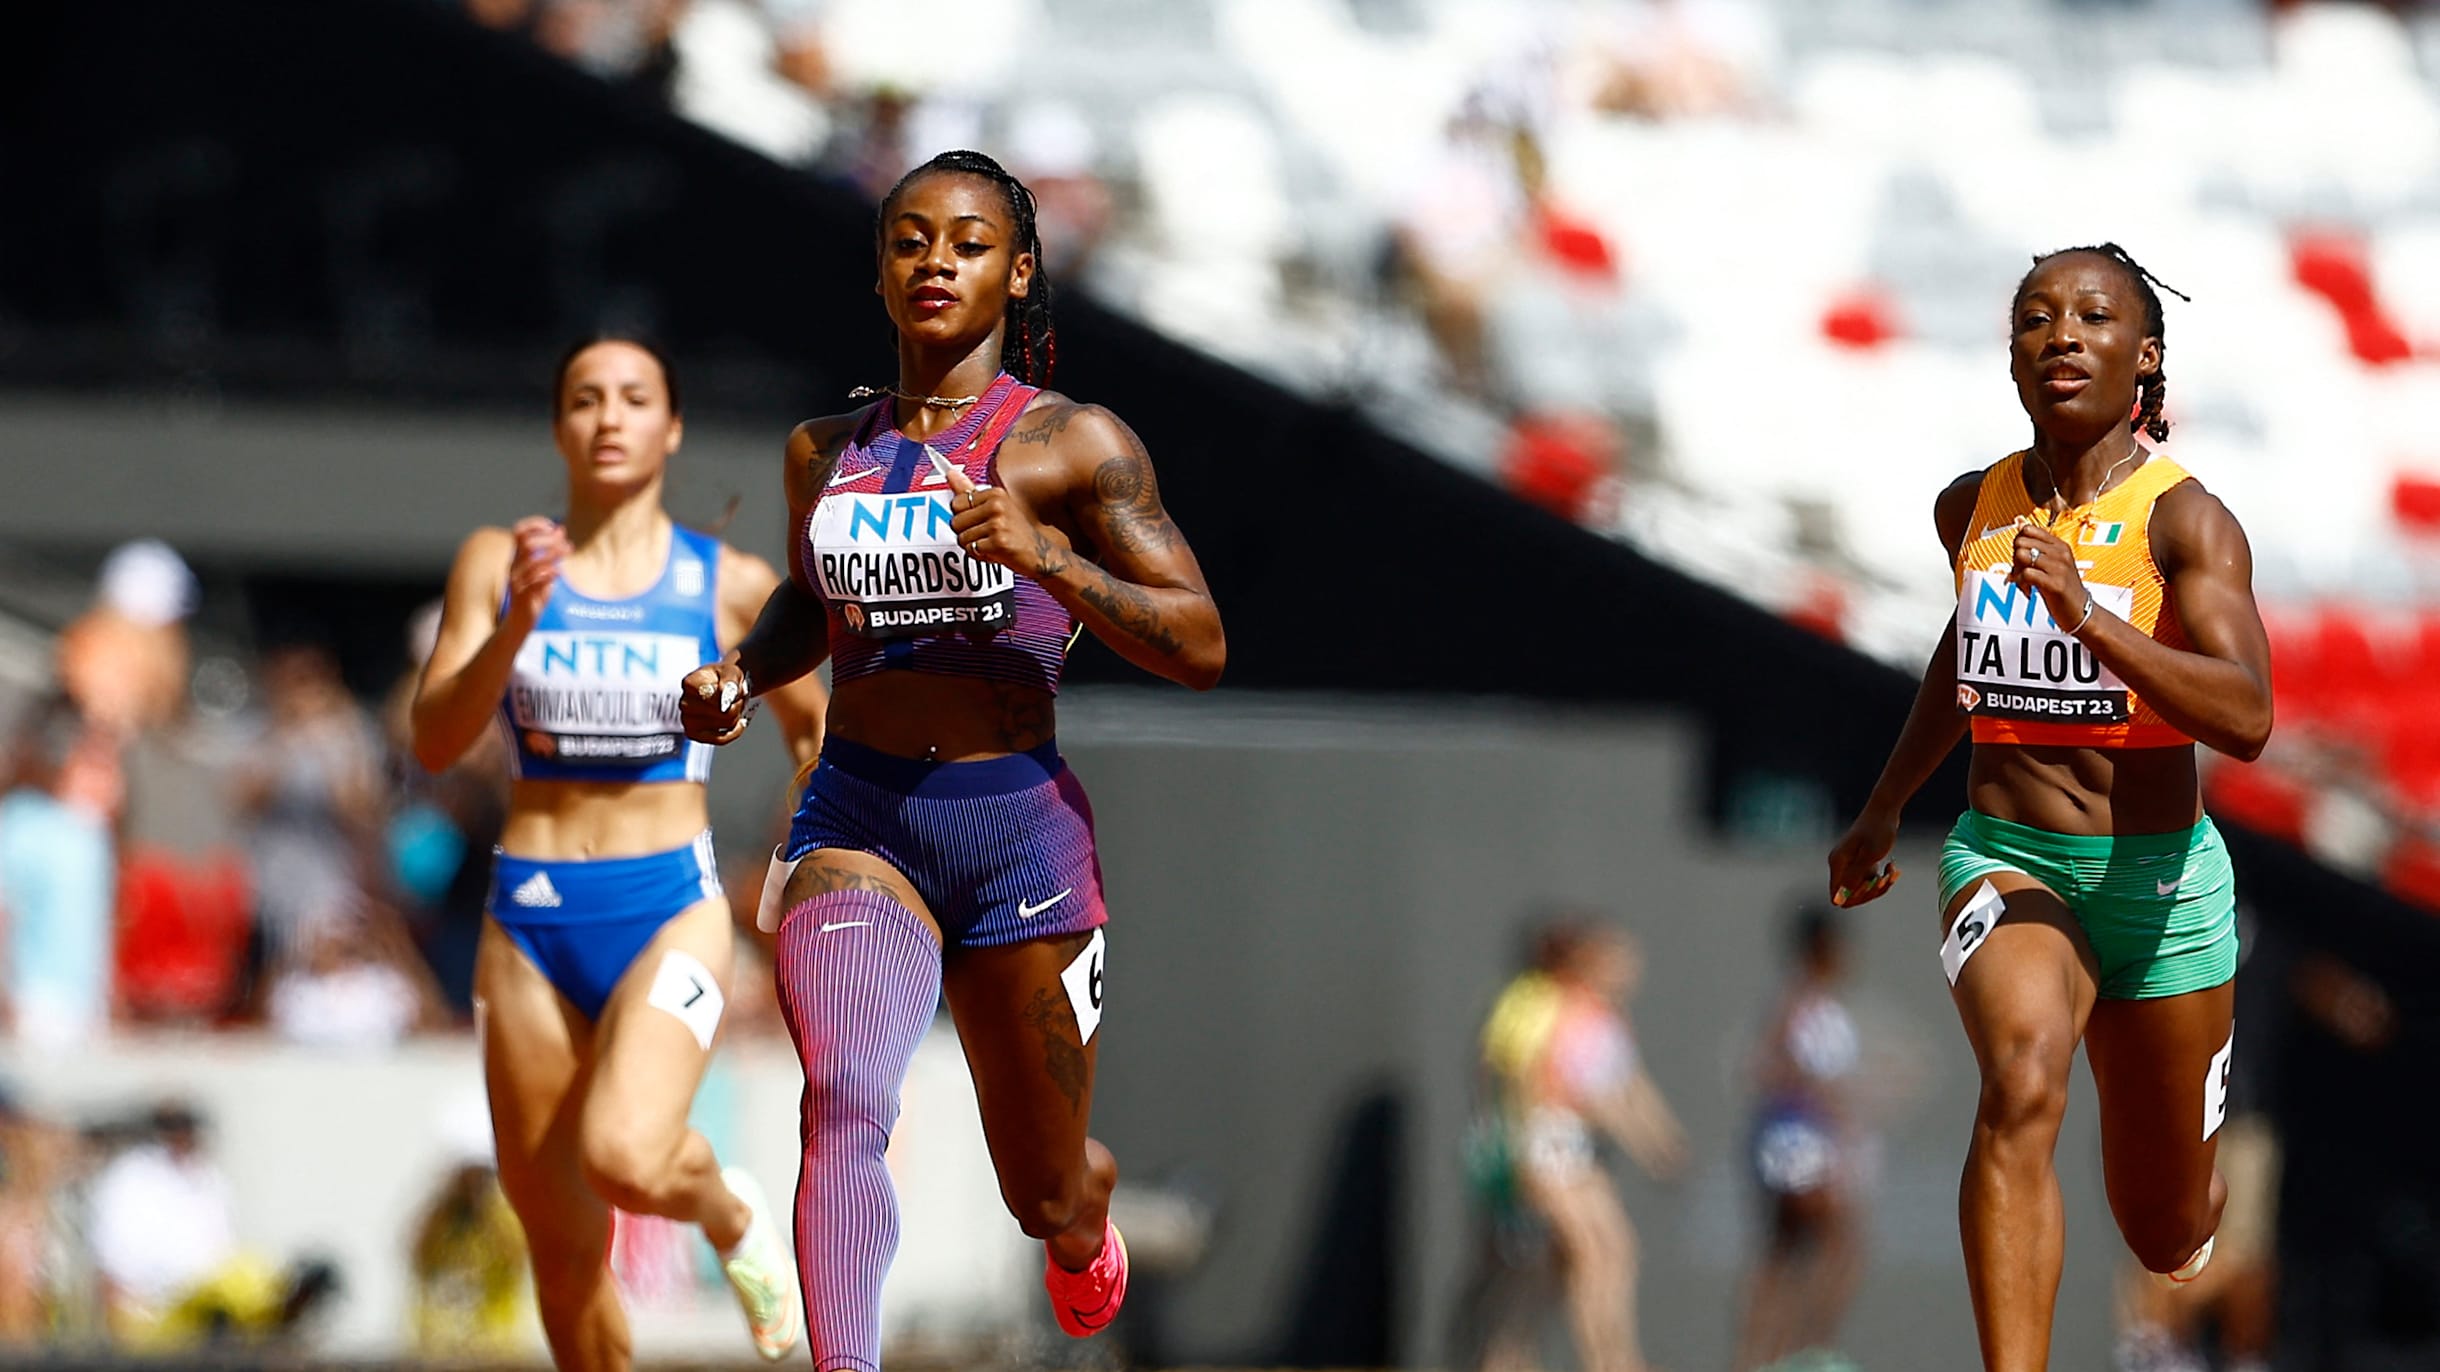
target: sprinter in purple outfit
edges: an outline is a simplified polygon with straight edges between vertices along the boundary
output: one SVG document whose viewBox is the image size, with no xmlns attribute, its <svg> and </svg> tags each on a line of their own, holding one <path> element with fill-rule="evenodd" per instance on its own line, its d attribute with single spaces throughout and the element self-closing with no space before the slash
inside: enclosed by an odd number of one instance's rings
<svg viewBox="0 0 2440 1372">
<path fill-rule="evenodd" d="M 897 1238 L 897 1211 L 883 1159 L 909 1060 L 944 990 L 968 1059 L 1002 1196 L 1026 1234 L 1046 1243 L 1045 1283 L 1061 1328 L 1079 1338 L 1106 1328 L 1126 1296 L 1127 1253 L 1107 1214 L 1116 1163 L 1087 1133 L 1103 993 L 1104 907 L 1089 804 L 1055 747 L 1055 697 L 1067 648 L 1083 627 L 1140 667 L 1200 690 L 1217 682 L 1226 655 L 1220 619 L 1191 550 L 1163 507 L 1143 444 L 1110 412 L 1045 391 L 1055 347 L 1031 193 L 988 156 L 960 151 L 935 157 L 900 181 L 879 210 L 877 291 L 898 334 L 898 382 L 872 406 L 800 425 L 786 445 L 792 575 L 772 593 L 754 630 L 720 663 L 688 677 L 681 701 L 691 738 L 725 744 L 744 731 L 747 700 L 801 678 L 829 656 L 835 686 L 823 751 L 766 888 L 763 919 L 778 930 L 780 997 L 806 1073 L 796 1239 L 817 1372 L 877 1370 L 880 1289 Z"/>
</svg>

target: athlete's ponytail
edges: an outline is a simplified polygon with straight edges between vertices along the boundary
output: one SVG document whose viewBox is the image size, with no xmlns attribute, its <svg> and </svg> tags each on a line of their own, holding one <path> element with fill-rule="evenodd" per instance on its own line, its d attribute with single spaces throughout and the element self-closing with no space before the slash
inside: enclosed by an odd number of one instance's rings
<svg viewBox="0 0 2440 1372">
<path fill-rule="evenodd" d="M 907 173 L 882 200 L 876 224 L 876 244 L 887 224 L 890 206 L 908 185 L 933 172 L 974 176 L 995 185 L 1007 203 L 1013 224 L 1016 251 L 1032 255 L 1035 264 L 1027 296 L 1008 300 L 1003 345 L 1003 368 L 1020 381 L 1037 388 L 1049 385 L 1055 362 L 1055 332 L 1052 319 L 1053 289 L 1044 264 L 1034 196 L 1026 186 L 992 157 L 968 149 L 942 152 Z"/>
<path fill-rule="evenodd" d="M 2059 256 L 2077 253 L 2098 255 L 2116 263 L 2128 275 L 2144 305 L 2146 333 L 2162 343 L 2163 363 L 2152 375 L 2138 377 L 2138 400 L 2134 426 L 2157 442 L 2166 442 L 2171 427 L 2165 416 L 2165 325 L 2163 304 L 2154 287 L 2164 290 L 2191 304 L 2191 298 L 2162 282 L 2115 242 L 2066 248 L 2039 255 L 2018 286 L 2015 299 L 2021 301 L 2024 291 L 2041 264 Z"/>
</svg>

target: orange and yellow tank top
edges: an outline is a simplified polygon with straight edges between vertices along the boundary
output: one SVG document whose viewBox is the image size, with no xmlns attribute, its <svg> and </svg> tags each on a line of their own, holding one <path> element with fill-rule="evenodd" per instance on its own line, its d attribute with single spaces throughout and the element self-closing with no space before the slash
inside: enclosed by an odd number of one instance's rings
<svg viewBox="0 0 2440 1372">
<path fill-rule="evenodd" d="M 2158 497 L 2190 476 L 2179 465 L 2157 453 L 2089 506 L 2055 517 L 2037 507 L 2023 479 L 2023 452 L 1988 467 L 1956 566 L 1958 703 L 1977 743 L 2139 748 L 2190 744 L 2192 740 L 2152 709 L 2053 618 L 2038 594 L 2010 581 L 2016 529 L 2022 520 L 2043 523 L 2075 549 L 2082 578 L 2099 611 L 2115 614 L 2165 646 L 2189 647 L 2151 549 L 2147 528 Z"/>
</svg>

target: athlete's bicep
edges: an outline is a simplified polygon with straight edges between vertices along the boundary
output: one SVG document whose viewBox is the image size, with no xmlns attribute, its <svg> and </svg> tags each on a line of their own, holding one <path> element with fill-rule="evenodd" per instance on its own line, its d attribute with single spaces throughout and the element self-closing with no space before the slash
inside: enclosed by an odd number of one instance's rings
<svg viewBox="0 0 2440 1372">
<path fill-rule="evenodd" d="M 433 649 L 419 683 L 419 693 L 462 670 L 496 628 L 515 544 L 508 529 L 488 527 L 477 530 L 464 541 L 453 563 L 444 591 L 442 613 Z"/>
<path fill-rule="evenodd" d="M 1060 440 L 1074 476 L 1068 506 L 1079 530 L 1092 542 L 1096 559 L 1112 574 L 1140 585 L 1208 591 L 1200 567 L 1182 532 L 1166 511 L 1150 457 L 1140 440 L 1121 420 L 1098 406 L 1083 407 Z"/>
<path fill-rule="evenodd" d="M 2161 497 L 2154 521 L 2155 545 L 2169 592 L 2189 643 L 2200 653 L 2238 665 L 2267 689 L 2270 680 L 2268 636 L 2253 594 L 2250 544 L 2239 522 L 2219 499 L 2193 483 Z"/>
</svg>

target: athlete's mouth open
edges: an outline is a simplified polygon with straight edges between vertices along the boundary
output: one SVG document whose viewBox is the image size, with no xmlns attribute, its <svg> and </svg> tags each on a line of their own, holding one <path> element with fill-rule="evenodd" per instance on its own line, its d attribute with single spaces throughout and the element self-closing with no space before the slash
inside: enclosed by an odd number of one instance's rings
<svg viewBox="0 0 2440 1372">
<path fill-rule="evenodd" d="M 2066 397 L 2078 393 L 2090 383 L 2091 377 L 2085 370 L 2071 363 L 2061 361 L 2049 364 L 2042 372 L 2042 388 L 2044 393 L 2056 397 Z"/>
</svg>

